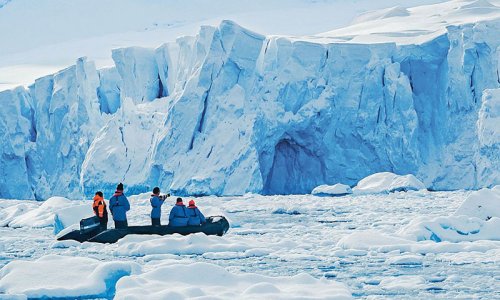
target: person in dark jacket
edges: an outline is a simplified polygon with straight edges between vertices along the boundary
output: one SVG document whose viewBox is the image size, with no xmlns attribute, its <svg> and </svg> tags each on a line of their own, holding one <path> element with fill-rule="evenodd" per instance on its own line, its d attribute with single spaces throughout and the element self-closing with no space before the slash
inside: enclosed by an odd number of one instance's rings
<svg viewBox="0 0 500 300">
<path fill-rule="evenodd" d="M 118 183 L 115 194 L 110 198 L 109 203 L 109 207 L 112 214 L 116 229 L 126 229 L 128 226 L 126 212 L 130 210 L 130 206 L 129 202 L 127 198 L 123 193 L 123 183 Z"/>
<path fill-rule="evenodd" d="M 166 199 L 164 197 L 160 197 L 160 188 L 156 186 L 153 190 L 153 194 L 151 196 L 150 201 L 152 208 L 151 214 L 151 218 L 152 226 L 161 226 L 161 221 L 160 223 L 161 215 L 161 207 Z"/>
<path fill-rule="evenodd" d="M 206 219 L 205 217 L 198 208 L 197 208 L 194 200 L 190 200 L 187 208 L 188 214 L 188 225 L 191 226 L 199 226 L 202 224 L 206 223 Z"/>
<path fill-rule="evenodd" d="M 94 198 L 93 207 L 94 215 L 98 217 L 100 222 L 100 226 L 102 230 L 106 230 L 107 229 L 108 217 L 108 213 L 106 207 L 106 203 L 104 199 L 103 198 L 103 194 L 101 191 L 97 191 L 99 192 L 96 192 Z"/>
<path fill-rule="evenodd" d="M 176 203 L 176 205 L 171 209 L 169 217 L 169 226 L 176 227 L 188 226 L 188 221 L 187 210 L 183 202 L 182 198 L 177 198 Z"/>
</svg>

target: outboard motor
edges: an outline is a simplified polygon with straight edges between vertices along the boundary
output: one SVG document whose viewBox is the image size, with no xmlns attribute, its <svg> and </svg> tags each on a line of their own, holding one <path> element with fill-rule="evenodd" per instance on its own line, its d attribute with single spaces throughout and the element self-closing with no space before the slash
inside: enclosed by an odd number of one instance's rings
<svg viewBox="0 0 500 300">
<path fill-rule="evenodd" d="M 89 218 L 83 219 L 80 222 L 80 232 L 81 234 L 85 234 L 95 230 L 99 228 L 100 226 L 100 222 L 98 217 L 96 216 L 94 216 Z"/>
</svg>

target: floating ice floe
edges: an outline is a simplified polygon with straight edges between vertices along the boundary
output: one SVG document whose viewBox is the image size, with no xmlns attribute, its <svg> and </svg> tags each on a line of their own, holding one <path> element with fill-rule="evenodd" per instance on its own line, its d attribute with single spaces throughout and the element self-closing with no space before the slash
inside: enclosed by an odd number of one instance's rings
<svg viewBox="0 0 500 300">
<path fill-rule="evenodd" d="M 114 294 L 115 284 L 122 277 L 140 272 L 140 266 L 133 262 L 101 262 L 95 259 L 80 257 L 71 257 L 55 255 L 46 255 L 34 261 L 12 261 L 0 270 L 0 293 L 8 295 L 24 295 L 29 298 L 106 298 L 110 297 Z"/>
<path fill-rule="evenodd" d="M 402 276 L 390 278 L 386 278 L 381 281 L 380 285 L 383 289 L 398 292 L 402 290 L 412 290 L 420 287 L 425 284 L 425 280 L 421 276 L 405 275 L 407 276 Z"/>
<path fill-rule="evenodd" d="M 0 209 L 0 226 L 2 227 L 9 226 L 10 223 L 18 217 L 23 214 L 38 207 L 36 204 L 29 202 L 25 201 L 21 202 L 15 201 L 16 202 L 15 204 L 12 200 L 10 204 L 7 208 Z"/>
<path fill-rule="evenodd" d="M 495 217 L 485 221 L 475 217 L 459 216 L 450 216 L 446 217 L 440 217 L 429 219 L 425 217 L 418 218 L 409 223 L 406 227 L 402 229 L 401 233 L 407 237 L 410 237 L 418 241 L 427 240 L 432 240 L 438 242 L 444 241 L 455 242 L 483 240 L 500 240 L 500 218 Z"/>
<path fill-rule="evenodd" d="M 379 248 L 383 246 L 402 245 L 412 243 L 412 241 L 404 239 L 399 237 L 391 236 L 384 234 L 374 230 L 367 230 L 363 231 L 355 232 L 340 239 L 336 246 L 346 249 L 370 250 Z"/>
<path fill-rule="evenodd" d="M 150 272 L 123 278 L 117 282 L 115 299 L 188 299 L 209 297 L 211 299 L 352 299 L 351 294 L 344 285 L 330 280 L 322 279 L 316 279 L 307 274 L 301 274 L 289 277 L 271 277 L 254 274 L 234 274 L 221 267 L 206 263 L 195 263 L 191 264 L 175 264 L 158 268 Z"/>
<path fill-rule="evenodd" d="M 484 189 L 471 193 L 453 215 L 433 218 L 421 217 L 413 220 L 399 232 L 404 236 L 418 241 L 425 240 L 432 240 L 437 242 L 446 241 L 454 242 L 484 240 L 500 240 L 500 190 L 496 187 L 492 189 Z"/>
<path fill-rule="evenodd" d="M 364 178 L 358 182 L 357 186 L 352 189 L 355 194 L 382 193 L 387 193 L 399 191 L 420 190 L 426 189 L 425 185 L 412 174 L 404 175 L 398 175 L 393 173 L 387 172 L 383 172 L 379 173 L 376 173 Z"/>
<path fill-rule="evenodd" d="M 51 197 L 45 201 L 39 206 L 34 205 L 26 210 L 22 209 L 21 210 L 17 210 L 16 215 L 9 223 L 9 227 L 32 227 L 36 228 L 49 227 L 53 225 L 54 219 L 54 213 L 60 209 L 68 207 L 72 205 L 72 201 L 66 198 L 62 197 Z"/>
<path fill-rule="evenodd" d="M 396 256 L 394 256 L 388 259 L 387 263 L 391 265 L 410 266 L 419 266 L 423 264 L 423 258 L 421 255 L 417 255 L 407 254 L 406 255 Z"/>
<path fill-rule="evenodd" d="M 322 185 L 318 186 L 312 190 L 311 194 L 318 196 L 339 196 L 343 195 L 352 194 L 352 189 L 347 185 L 338 183 L 334 185 Z"/>
<path fill-rule="evenodd" d="M 495 188 L 491 189 L 485 188 L 475 192 L 471 193 L 457 210 L 455 213 L 456 216 L 463 215 L 479 218 L 483 220 L 488 220 L 494 217 L 500 217 L 500 186 L 496 186 Z"/>
<path fill-rule="evenodd" d="M 162 254 L 173 254 L 182 255 L 193 254 L 200 255 L 212 252 L 244 252 L 254 247 L 244 243 L 233 241 L 225 237 L 208 236 L 201 234 L 192 234 L 188 236 L 184 236 L 176 234 L 165 236 L 151 236 L 129 235 L 117 242 L 118 247 L 115 251 L 115 255 L 122 256 L 140 256 Z"/>
</svg>

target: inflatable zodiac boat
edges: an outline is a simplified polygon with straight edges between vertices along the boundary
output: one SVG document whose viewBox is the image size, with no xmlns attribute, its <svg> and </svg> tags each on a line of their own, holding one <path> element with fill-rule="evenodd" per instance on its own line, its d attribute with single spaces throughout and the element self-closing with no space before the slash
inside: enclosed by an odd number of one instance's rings
<svg viewBox="0 0 500 300">
<path fill-rule="evenodd" d="M 130 226 L 126 229 L 110 229 L 103 231 L 99 227 L 98 219 L 94 218 L 85 219 L 80 222 L 80 229 L 71 231 L 60 236 L 58 236 L 57 240 L 75 240 L 79 242 L 114 243 L 129 234 L 152 235 L 162 235 L 176 234 L 187 235 L 201 232 L 207 235 L 213 235 L 222 236 L 229 230 L 229 223 L 225 217 L 221 216 L 211 216 L 206 219 L 206 223 L 199 226 L 195 226 L 173 227 L 164 225 L 162 226 Z"/>
</svg>

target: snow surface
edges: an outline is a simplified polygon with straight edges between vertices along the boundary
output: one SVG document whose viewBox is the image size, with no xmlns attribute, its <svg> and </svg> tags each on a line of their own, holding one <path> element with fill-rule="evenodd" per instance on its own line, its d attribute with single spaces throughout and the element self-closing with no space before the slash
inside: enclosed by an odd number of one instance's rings
<svg viewBox="0 0 500 300">
<path fill-rule="evenodd" d="M 338 183 L 332 186 L 328 185 L 321 185 L 317 187 L 316 187 L 312 190 L 311 194 L 319 196 L 324 195 L 341 195 L 352 194 L 352 189 L 347 185 L 346 185 Z"/>
<path fill-rule="evenodd" d="M 343 283 L 355 298 L 445 298 L 490 298 L 497 293 L 496 282 L 500 252 L 500 241 L 497 234 L 498 218 L 494 217 L 487 221 L 474 217 L 475 211 L 471 210 L 471 216 L 454 216 L 459 207 L 486 192 L 432 192 L 421 190 L 383 194 L 347 195 L 340 197 L 319 197 L 312 195 L 278 196 L 263 196 L 250 194 L 239 197 L 205 197 L 195 198 L 197 204 L 206 215 L 223 214 L 230 219 L 231 229 L 222 238 L 197 234 L 184 237 L 179 235 L 163 236 L 128 236 L 114 244 L 79 243 L 75 241 L 55 241 L 52 225 L 42 228 L 32 228 L 31 224 L 16 228 L 0 226 L 0 273 L 14 273 L 17 268 L 10 267 L 13 262 L 34 262 L 28 268 L 34 269 L 38 259 L 55 255 L 76 269 L 85 268 L 86 262 L 66 262 L 66 257 L 89 259 L 98 265 L 118 261 L 128 264 L 137 262 L 142 268 L 133 275 L 122 277 L 116 285 L 116 297 L 147 295 L 158 298 L 168 294 L 182 299 L 195 297 L 254 298 L 257 290 L 269 293 L 271 297 L 310 297 L 327 298 L 326 290 L 335 290 L 344 295 Z M 129 197 L 132 207 L 128 215 L 130 224 L 149 224 L 149 193 Z M 32 212 L 43 203 L 32 201 L 0 200 L 1 216 L 16 204 L 29 205 Z M 418 232 L 407 231 L 411 224 L 422 222 L 433 231 L 426 230 L 426 239 L 418 239 Z M 70 201 L 68 208 L 84 205 L 91 207 L 91 201 Z M 213 283 L 220 275 L 235 284 Z M 19 290 L 8 290 L 9 295 L 26 293 L 17 282 Z M 52 224 L 55 213 L 46 216 L 45 224 Z M 36 274 L 24 275 L 26 285 Z M 167 217 L 165 212 L 174 203 L 165 203 L 163 218 Z M 82 286 L 75 284 L 66 291 L 73 292 Z M 49 285 L 40 281 L 39 292 Z M 305 285 L 299 289 L 292 287 L 300 281 Z M 97 281 L 99 286 L 105 285 L 101 276 Z M 433 233 L 443 239 L 429 239 Z M 187 276 L 175 276 L 174 269 Z M 48 276 L 60 276 L 47 269 Z M 7 281 L 0 275 L 0 286 Z M 58 293 L 63 290 L 59 288 L 48 292 Z M 78 280 L 78 284 L 84 285 L 89 282 Z M 440 224 L 451 224 L 447 230 Z M 203 276 L 205 271 L 215 276 Z"/>
<path fill-rule="evenodd" d="M 365 13 L 355 19 L 354 24 L 349 26 L 319 34 L 314 37 L 323 39 L 323 42 L 344 40 L 344 42 L 355 43 L 374 43 L 395 42 L 399 44 L 421 44 L 446 33 L 447 28 L 459 25 L 471 23 L 475 23 L 481 20 L 493 20 L 498 19 L 500 12 L 500 1 L 496 0 L 474 0 L 464 1 L 456 0 L 424 6 L 420 6 L 407 8 L 399 7 L 394 7 L 372 12 Z"/>
<path fill-rule="evenodd" d="M 85 58 L 78 59 L 75 65 L 39 79 L 28 89 L 21 88 L 0 92 L 1 113 L 0 131 L 6 138 L 1 145 L 0 197 L 44 200 L 55 194 L 72 198 L 91 197 L 96 190 L 103 190 L 109 196 L 118 181 L 123 181 L 129 194 L 146 192 L 156 185 L 181 195 L 242 195 L 248 192 L 266 194 L 306 194 L 319 185 L 341 182 L 352 186 L 362 178 L 378 172 L 412 174 L 432 190 L 473 189 L 498 185 L 500 136 L 497 116 L 499 52 L 500 13 L 493 2 L 464 0 L 407 9 L 408 14 L 393 13 L 351 26 L 349 30 L 361 38 L 365 33 L 355 31 L 361 25 L 377 31 L 384 24 L 394 30 L 401 23 L 432 32 L 415 38 L 406 31 L 385 42 L 386 36 L 371 43 L 328 41 L 307 37 L 263 36 L 231 21 L 223 21 L 217 27 L 203 26 L 196 36 L 180 38 L 157 48 L 132 47 L 115 49 L 111 55 L 115 66 L 98 71 L 95 63 Z M 399 40 L 401 36 L 411 37 L 412 44 Z M 417 17 L 425 21 L 412 23 Z M 432 17 L 438 9 L 439 16 Z"/>
</svg>

